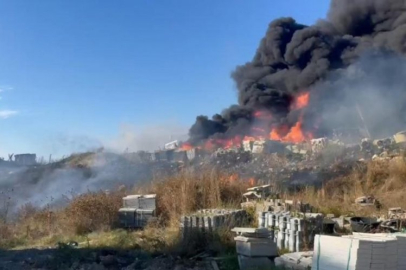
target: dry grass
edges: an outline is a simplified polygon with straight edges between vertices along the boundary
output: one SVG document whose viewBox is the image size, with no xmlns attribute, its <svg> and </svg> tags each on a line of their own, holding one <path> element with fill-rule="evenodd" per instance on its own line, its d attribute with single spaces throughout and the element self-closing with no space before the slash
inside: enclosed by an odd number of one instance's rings
<svg viewBox="0 0 406 270">
<path fill-rule="evenodd" d="M 249 185 L 246 181 L 242 181 L 233 176 L 227 175 L 223 175 L 215 171 L 208 170 L 201 172 L 185 171 L 177 175 L 165 178 L 154 182 L 149 190 L 157 195 L 157 210 L 161 220 L 164 221 L 163 225 L 170 225 L 177 226 L 180 217 L 185 214 L 191 213 L 199 209 L 220 208 L 239 208 L 242 198 L 241 194 L 246 190 Z"/>
<path fill-rule="evenodd" d="M 406 210 L 406 200 L 403 189 L 406 185 L 406 162 L 402 157 L 390 160 L 372 161 L 367 164 L 366 169 L 361 167 L 346 176 L 331 180 L 323 185 L 322 189 L 317 189 L 310 187 L 299 193 L 290 195 L 300 200 L 306 201 L 324 213 L 333 213 L 337 215 L 344 214 L 369 215 L 379 215 L 387 213 L 387 209 L 393 207 L 401 207 Z M 366 196 L 373 195 L 382 205 L 381 210 L 372 207 L 364 208 L 355 206 L 354 202 L 357 197 Z"/>
<path fill-rule="evenodd" d="M 19 246 L 38 246 L 55 244 L 59 241 L 66 241 L 70 239 L 83 240 L 90 235 L 97 238 L 92 240 L 94 245 L 103 246 L 108 243 L 122 247 L 131 246 L 140 246 L 144 249 L 151 251 L 175 246 L 173 235 L 177 234 L 179 218 L 185 214 L 193 212 L 199 209 L 225 207 L 239 207 L 242 192 L 249 186 L 234 177 L 226 176 L 214 171 L 207 170 L 202 172 L 185 171 L 177 175 L 153 181 L 149 186 L 137 187 L 138 191 L 157 193 L 157 211 L 159 216 L 158 221 L 141 235 L 128 235 L 122 231 L 112 232 L 118 221 L 118 210 L 122 205 L 122 198 L 125 194 L 119 191 L 108 194 L 103 192 L 87 193 L 73 198 L 65 208 L 58 210 L 53 210 L 49 207 L 38 209 L 29 204 L 20 209 L 17 221 L 12 223 L 3 223 L 0 228 L 0 247 L 7 248 Z M 141 243 L 133 241 L 132 237 L 137 237 L 145 240 Z"/>
<path fill-rule="evenodd" d="M 245 191 L 249 184 L 245 181 L 241 181 L 234 176 L 224 175 L 218 172 L 209 170 L 196 172 L 186 170 L 176 175 L 155 180 L 147 186 L 137 187 L 137 191 L 156 193 L 157 199 L 158 221 L 143 231 L 133 232 L 118 230 L 112 230 L 117 222 L 117 215 L 122 203 L 123 192 L 114 192 L 110 194 L 101 193 L 89 193 L 73 198 L 65 208 L 55 211 L 48 208 L 40 209 L 27 205 L 20 210 L 17 223 L 0 223 L 0 247 L 7 248 L 19 246 L 48 245 L 54 244 L 60 241 L 75 240 L 86 243 L 92 247 L 103 247 L 140 248 L 150 252 L 166 252 L 175 250 L 179 247 L 178 238 L 178 221 L 181 216 L 195 211 L 199 209 L 210 208 L 229 207 L 238 208 L 242 198 L 241 194 Z M 310 203 L 324 213 L 333 213 L 337 215 L 353 213 L 359 215 L 379 215 L 385 212 L 387 208 L 400 206 L 406 210 L 406 196 L 402 193 L 406 183 L 406 161 L 402 157 L 388 161 L 371 161 L 365 166 L 361 166 L 345 176 L 341 176 L 326 183 L 319 189 L 311 187 L 297 193 L 285 195 Z M 210 249 L 221 250 L 230 243 L 231 235 L 225 233 L 221 233 L 209 243 L 205 242 L 197 234 L 196 239 L 190 239 L 190 243 L 181 243 L 183 248 L 195 251 L 210 243 Z M 371 208 L 355 208 L 354 203 L 355 198 L 367 195 L 374 195 L 383 205 L 381 212 Z"/>
<path fill-rule="evenodd" d="M 122 198 L 124 194 L 117 192 L 111 194 L 101 193 L 89 193 L 81 195 L 75 198 L 63 211 L 64 219 L 68 228 L 71 228 L 71 233 L 80 234 L 88 233 L 99 230 L 105 230 L 110 229 L 117 224 L 118 210 L 122 205 Z"/>
<path fill-rule="evenodd" d="M 88 193 L 72 199 L 66 208 L 54 211 L 49 206 L 42 209 L 38 209 L 33 206 L 28 204 L 22 207 L 19 211 L 15 221 L 7 223 L 3 223 L 0 236 L 0 247 L 8 248 L 20 245 L 38 245 L 51 243 L 55 244 L 54 240 L 64 240 L 68 238 L 74 238 L 90 232 L 108 230 L 113 228 L 117 222 L 118 214 L 118 210 L 122 203 L 122 194 L 118 192 L 117 193 L 107 194 L 101 192 L 99 193 Z"/>
</svg>

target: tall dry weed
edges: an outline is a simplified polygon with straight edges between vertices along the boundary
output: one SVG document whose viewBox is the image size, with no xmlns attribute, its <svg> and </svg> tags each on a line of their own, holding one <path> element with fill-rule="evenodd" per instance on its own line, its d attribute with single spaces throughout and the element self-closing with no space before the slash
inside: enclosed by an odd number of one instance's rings
<svg viewBox="0 0 406 270">
<path fill-rule="evenodd" d="M 80 234 L 88 233 L 94 231 L 114 228 L 118 221 L 118 211 L 122 206 L 122 198 L 124 194 L 120 192 L 117 192 L 109 194 L 102 192 L 96 193 L 87 193 L 74 198 L 62 212 L 63 216 L 62 220 L 65 224 L 67 230 L 72 230 L 73 233 Z"/>
<path fill-rule="evenodd" d="M 177 224 L 181 215 L 191 213 L 199 209 L 203 209 L 225 207 L 239 207 L 242 198 L 241 194 L 247 189 L 248 183 L 228 175 L 223 175 L 217 171 L 209 170 L 204 170 L 200 172 L 188 171 L 186 170 L 177 175 L 168 177 L 155 182 L 151 191 L 157 194 L 157 210 L 162 219 L 168 221 L 167 224 Z"/>
<path fill-rule="evenodd" d="M 375 214 L 377 215 L 384 214 L 388 208 L 395 207 L 401 207 L 406 210 L 406 196 L 404 196 L 404 189 L 406 186 L 406 162 L 404 158 L 397 158 L 390 160 L 381 160 L 368 162 L 366 169 L 362 167 L 354 169 L 350 174 L 333 179 L 326 183 L 319 189 L 309 187 L 298 193 L 289 195 L 295 198 L 308 202 L 317 208 L 322 212 L 340 214 L 351 214 L 368 215 Z M 372 207 L 368 208 L 359 207 L 354 203 L 356 198 L 363 196 L 371 196 L 372 194 L 382 205 L 381 209 Z"/>
</svg>

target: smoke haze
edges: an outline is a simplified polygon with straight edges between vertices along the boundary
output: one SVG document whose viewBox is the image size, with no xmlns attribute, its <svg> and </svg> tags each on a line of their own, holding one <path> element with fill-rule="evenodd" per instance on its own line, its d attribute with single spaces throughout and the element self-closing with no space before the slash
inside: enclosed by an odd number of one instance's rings
<svg viewBox="0 0 406 270">
<path fill-rule="evenodd" d="M 124 152 L 127 148 L 129 152 L 144 151 L 153 151 L 162 149 L 165 143 L 176 140 L 187 140 L 187 129 L 188 128 L 176 123 L 167 123 L 163 124 L 156 124 L 147 126 L 139 127 L 133 125 L 127 124 L 121 126 L 119 132 L 118 136 L 110 140 L 105 140 L 104 146 L 109 149 L 118 152 Z"/>
</svg>

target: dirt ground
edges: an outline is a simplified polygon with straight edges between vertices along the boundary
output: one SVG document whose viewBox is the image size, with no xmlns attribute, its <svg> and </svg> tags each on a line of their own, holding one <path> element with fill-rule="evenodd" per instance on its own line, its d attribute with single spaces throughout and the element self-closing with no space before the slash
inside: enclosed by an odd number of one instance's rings
<svg viewBox="0 0 406 270">
<path fill-rule="evenodd" d="M 38 270 L 54 270 L 58 269 L 87 270 L 133 270 L 131 269 L 156 270 L 213 270 L 209 262 L 203 261 L 196 261 L 171 257 L 162 255 L 154 257 L 150 256 L 139 251 L 119 251 L 103 249 L 97 250 L 78 249 L 69 247 L 58 248 L 36 249 L 14 250 L 0 250 L 0 270 L 27 270 L 31 269 Z"/>
</svg>

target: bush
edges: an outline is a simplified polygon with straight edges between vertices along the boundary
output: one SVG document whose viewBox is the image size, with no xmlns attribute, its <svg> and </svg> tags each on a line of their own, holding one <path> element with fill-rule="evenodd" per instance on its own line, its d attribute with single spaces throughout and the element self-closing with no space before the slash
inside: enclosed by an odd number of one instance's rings
<svg viewBox="0 0 406 270">
<path fill-rule="evenodd" d="M 117 193 L 107 194 L 103 192 L 97 193 L 87 193 L 74 198 L 62 212 L 63 218 L 66 223 L 65 229 L 71 229 L 74 234 L 83 234 L 95 231 L 111 229 L 118 223 L 118 211 L 121 207 L 123 194 L 118 192 Z"/>
</svg>

